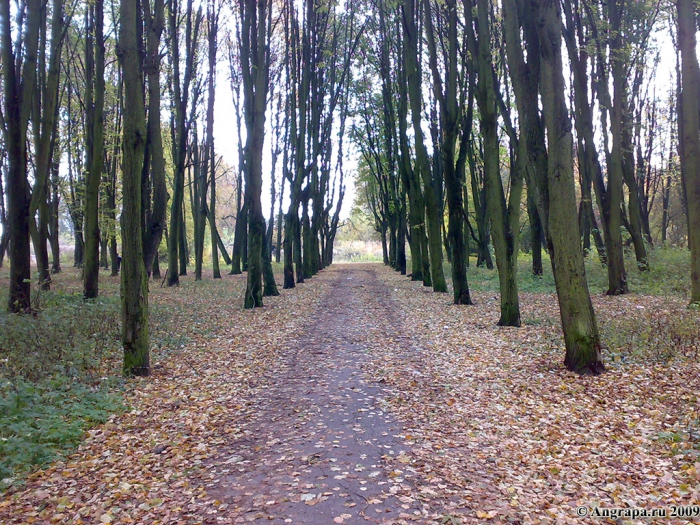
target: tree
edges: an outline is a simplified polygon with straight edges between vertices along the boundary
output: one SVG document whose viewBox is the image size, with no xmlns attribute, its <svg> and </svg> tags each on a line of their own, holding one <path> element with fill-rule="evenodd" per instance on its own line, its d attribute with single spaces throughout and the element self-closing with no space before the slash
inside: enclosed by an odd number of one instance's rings
<svg viewBox="0 0 700 525">
<path fill-rule="evenodd" d="M 681 70 L 681 88 L 678 114 L 679 124 L 679 147 L 683 185 L 685 193 L 688 219 L 688 235 L 691 254 L 691 303 L 700 303 L 700 116 L 700 105 L 698 99 L 700 95 L 700 71 L 696 51 L 696 30 L 694 4 L 693 0 L 677 0 L 678 24 L 678 47 L 680 51 L 682 63 Z"/>
<path fill-rule="evenodd" d="M 244 116 L 247 134 L 245 148 L 245 173 L 247 193 L 249 221 L 248 250 L 248 276 L 244 304 L 245 308 L 263 307 L 262 266 L 263 246 L 265 234 L 265 223 L 261 202 L 262 178 L 262 154 L 265 130 L 265 115 L 269 85 L 271 18 L 271 5 L 269 0 L 240 0 L 240 54 L 244 95 Z"/>
<path fill-rule="evenodd" d="M 604 371 L 598 330 L 586 280 L 583 256 L 578 236 L 570 233 L 578 230 L 576 213 L 573 174 L 573 143 L 565 93 L 561 49 L 561 15 L 556 0 L 537 0 L 527 8 L 522 1 L 519 10 L 515 0 L 504 0 L 504 26 L 508 58 L 521 128 L 521 134 L 526 140 L 528 163 L 526 172 L 546 235 L 556 286 L 566 348 L 565 365 L 571 370 L 581 373 L 599 374 Z M 521 27 L 528 56 L 526 62 L 520 36 Z M 542 101 L 542 117 L 538 109 L 538 93 Z"/>
<path fill-rule="evenodd" d="M 207 29 L 208 51 L 208 75 L 207 79 L 208 93 L 206 123 L 206 151 L 205 156 L 207 160 L 204 171 L 209 171 L 204 175 L 209 177 L 210 185 L 210 205 L 207 211 L 205 199 L 205 216 L 208 216 L 210 225 L 212 252 L 213 278 L 221 278 L 219 262 L 218 244 L 220 240 L 216 225 L 216 161 L 214 145 L 214 109 L 216 78 L 216 70 L 218 46 L 219 17 L 221 4 L 217 4 L 216 0 L 209 0 L 207 4 Z M 225 248 L 222 253 L 227 256 Z"/>
<path fill-rule="evenodd" d="M 516 279 L 519 229 L 519 212 L 523 181 L 522 170 L 524 162 L 521 148 L 517 148 L 517 159 L 511 159 L 511 176 L 509 201 L 507 201 L 500 174 L 500 146 L 498 136 L 498 91 L 495 84 L 495 75 L 491 50 L 491 32 L 488 0 L 478 0 L 477 4 L 476 37 L 476 45 L 472 45 L 473 53 L 477 58 L 477 96 L 484 147 L 484 186 L 486 194 L 500 284 L 501 306 L 501 314 L 498 324 L 502 326 L 520 326 L 520 314 L 517 283 Z M 516 132 L 512 131 L 513 139 Z"/>
<path fill-rule="evenodd" d="M 442 249 L 440 221 L 438 204 L 433 176 L 424 142 L 422 126 L 422 100 L 421 77 L 419 63 L 418 42 L 419 38 L 418 27 L 416 23 L 418 16 L 415 0 L 407 0 L 401 5 L 404 37 L 404 56 L 406 71 L 406 78 L 409 97 L 414 136 L 414 144 L 416 156 L 415 168 L 423 182 L 423 189 L 425 201 L 425 215 L 427 219 L 427 224 L 431 277 L 433 290 L 437 292 L 447 292 L 442 262 Z"/>
<path fill-rule="evenodd" d="M 154 0 L 152 8 L 149 0 L 142 0 L 146 38 L 146 54 L 144 58 L 144 71 L 148 84 L 148 106 L 147 139 L 145 147 L 145 159 L 142 179 L 142 190 L 143 214 L 145 219 L 143 247 L 145 268 L 148 275 L 152 274 L 154 262 L 158 256 L 158 248 L 161 242 L 166 222 L 167 191 L 165 176 L 165 164 L 161 126 L 161 65 L 160 42 L 165 23 L 164 0 Z"/>
<path fill-rule="evenodd" d="M 141 62 L 138 37 L 141 20 L 138 0 L 121 0 L 118 54 L 122 68 L 124 83 L 124 114 L 122 175 L 123 185 L 123 207 L 121 217 L 122 255 L 121 272 L 122 340 L 124 352 L 123 370 L 125 375 L 145 376 L 150 373 L 148 314 L 148 277 L 145 270 L 143 251 L 141 203 L 141 173 L 143 168 L 145 144 L 147 130 L 145 108 L 142 91 Z"/>
<path fill-rule="evenodd" d="M 424 10 L 434 94 L 439 104 L 441 128 L 440 151 L 433 154 L 437 157 L 441 157 L 448 207 L 448 243 L 451 253 L 453 292 L 453 304 L 472 304 L 467 281 L 467 269 L 468 255 L 464 232 L 464 213 L 462 179 L 458 170 L 456 147 L 460 130 L 461 116 L 458 110 L 458 82 L 459 76 L 458 63 L 457 5 L 455 0 L 447 0 L 444 7 L 448 23 L 447 36 L 441 41 L 442 47 L 447 48 L 447 57 L 443 66 L 446 72 L 444 86 L 438 66 L 438 59 L 436 39 L 436 32 L 433 25 L 430 0 L 424 0 Z"/>
<path fill-rule="evenodd" d="M 4 87 L 4 120 L 5 144 L 8 160 L 8 166 L 6 183 L 7 207 L 7 221 L 11 246 L 8 309 L 13 312 L 27 312 L 30 308 L 30 274 L 29 207 L 30 201 L 27 174 L 27 132 L 36 78 L 41 4 L 40 0 L 27 0 L 21 7 L 25 14 L 21 19 L 22 26 L 16 29 L 24 36 L 21 48 L 14 47 L 10 0 L 1 0 L 0 5 L 0 40 L 2 52 L 2 71 Z"/>
<path fill-rule="evenodd" d="M 85 128 L 86 142 L 85 150 L 86 154 L 85 231 L 84 284 L 83 294 L 86 299 L 97 298 L 99 291 L 99 242 L 100 238 L 99 219 L 99 190 L 103 168 L 104 134 L 104 107 L 105 85 L 104 71 L 105 65 L 105 48 L 103 22 L 103 2 L 96 2 L 95 5 L 89 5 L 86 11 L 86 58 L 85 62 L 86 76 L 86 124 Z"/>
<path fill-rule="evenodd" d="M 51 7 L 51 24 L 48 23 L 48 4 L 43 6 L 40 13 L 40 37 L 35 92 L 32 102 L 32 114 L 31 121 L 33 130 L 34 160 L 34 184 L 29 207 L 30 225 L 30 235 L 33 242 L 41 290 L 49 290 L 51 280 L 48 256 L 48 228 L 49 224 L 48 191 L 49 173 L 51 169 L 57 123 L 61 49 L 64 36 L 63 2 L 55 0 Z M 38 223 L 35 219 L 38 211 Z"/>
<path fill-rule="evenodd" d="M 176 0 L 169 0 L 169 15 L 170 51 L 172 74 L 172 92 L 174 112 L 172 130 L 172 154 L 174 166 L 173 191 L 170 214 L 168 254 L 168 286 L 179 285 L 179 277 L 186 268 L 186 253 L 183 210 L 185 167 L 188 141 L 192 120 L 188 114 L 190 106 L 190 88 L 195 75 L 195 58 L 200 25 L 203 19 L 201 8 L 193 14 L 193 0 L 187 0 L 185 16 L 185 41 L 184 52 L 185 65 L 184 74 L 181 78 L 180 71 L 181 44 L 179 19 L 180 15 L 179 4 Z"/>
<path fill-rule="evenodd" d="M 577 229 L 573 173 L 573 142 L 566 100 L 561 51 L 561 28 L 562 22 L 558 4 L 553 0 L 540 0 L 535 4 L 538 35 L 542 62 L 540 86 L 545 124 L 547 132 L 548 160 L 547 182 L 549 193 L 549 234 L 551 241 L 551 252 L 566 346 L 565 364 L 570 370 L 595 374 L 604 371 L 598 330 L 586 280 L 584 263 L 579 238 L 570 234 Z"/>
</svg>

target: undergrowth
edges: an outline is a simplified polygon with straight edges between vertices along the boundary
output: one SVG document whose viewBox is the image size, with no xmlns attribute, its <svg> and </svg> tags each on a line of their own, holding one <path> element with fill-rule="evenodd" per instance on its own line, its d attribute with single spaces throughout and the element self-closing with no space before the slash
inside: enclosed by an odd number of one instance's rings
<svg viewBox="0 0 700 525">
<path fill-rule="evenodd" d="M 18 377 L 12 381 L 5 379 L 0 382 L 0 491 L 20 481 L 22 475 L 35 468 L 45 465 L 73 449 L 80 441 L 85 430 L 93 425 L 105 422 L 111 414 L 123 408 L 120 397 L 115 395 L 105 383 L 90 386 L 74 380 L 63 374 L 57 374 L 37 382 L 31 382 Z"/>
<path fill-rule="evenodd" d="M 689 297 L 690 285 L 690 255 L 688 250 L 676 248 L 649 249 L 648 260 L 649 271 L 639 271 L 633 252 L 625 251 L 625 266 L 630 293 L 659 296 L 670 295 Z M 556 287 L 548 254 L 543 252 L 543 275 L 533 275 L 531 254 L 520 252 L 518 260 L 518 281 L 519 293 L 556 293 Z M 471 257 L 467 273 L 470 290 L 477 292 L 499 292 L 499 281 L 494 258 L 494 267 L 491 271 L 484 266 L 477 267 L 475 257 Z M 607 267 L 602 264 L 595 252 L 590 252 L 586 258 L 586 272 L 589 289 L 591 294 L 605 293 L 608 287 Z M 451 267 L 447 261 L 444 268 L 446 280 L 450 281 Z M 410 259 L 407 265 L 410 273 Z"/>
<path fill-rule="evenodd" d="M 651 311 L 645 310 L 640 314 L 607 318 L 599 315 L 599 325 L 602 339 L 606 343 L 612 362 L 646 361 L 667 362 L 676 359 L 698 360 L 700 356 L 700 316 L 697 309 L 681 309 L 670 307 Z"/>
<path fill-rule="evenodd" d="M 43 292 L 33 297 L 34 315 L 0 314 L 0 490 L 20 482 L 24 474 L 57 458 L 74 448 L 87 428 L 105 421 L 110 414 L 121 409 L 121 398 L 118 394 L 119 381 L 115 377 L 120 333 L 119 299 L 113 296 L 85 302 L 80 296 L 58 292 Z"/>
</svg>

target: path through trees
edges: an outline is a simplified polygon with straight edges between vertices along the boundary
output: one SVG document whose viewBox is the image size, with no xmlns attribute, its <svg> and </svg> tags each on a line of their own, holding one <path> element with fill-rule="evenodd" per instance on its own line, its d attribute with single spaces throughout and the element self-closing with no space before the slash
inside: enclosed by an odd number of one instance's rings
<svg viewBox="0 0 700 525">
<path fill-rule="evenodd" d="M 222 513 L 224 523 L 239 516 L 245 521 L 264 520 L 268 523 L 296 523 L 323 524 L 336 522 L 357 523 L 367 520 L 376 523 L 391 523 L 438 518 L 445 504 L 430 497 L 416 498 L 422 481 L 412 467 L 404 430 L 388 411 L 387 390 L 364 374 L 370 351 L 379 342 L 394 339 L 400 328 L 395 323 L 394 309 L 384 284 L 377 278 L 375 266 L 355 265 L 329 269 L 326 278 L 332 286 L 321 300 L 313 322 L 281 355 L 281 363 L 256 402 L 256 411 L 241 427 L 240 438 L 221 447 L 210 466 L 217 479 L 208 486 L 208 493 L 227 506 Z"/>
<path fill-rule="evenodd" d="M 285 294 L 268 299 L 265 307 L 245 311 L 240 304 L 246 288 L 245 276 L 181 280 L 181 289 L 155 287 L 148 299 L 155 326 L 179 327 L 178 332 L 155 333 L 151 378 L 130 378 L 126 384 L 128 409 L 91 430 L 80 448 L 71 456 L 29 476 L 25 484 L 10 489 L 0 502 L 0 523 L 163 523 L 184 525 L 230 523 L 358 524 L 363 523 L 509 523 L 576 522 L 577 506 L 615 507 L 627 500 L 644 509 L 696 503 L 697 398 L 691 393 L 700 390 L 700 364 L 687 347 L 666 362 L 654 352 L 671 352 L 671 347 L 654 345 L 647 357 L 618 347 L 606 353 L 611 372 L 595 378 L 568 372 L 558 358 L 564 346 L 554 292 L 521 292 L 522 328 L 498 327 L 498 293 L 473 289 L 473 307 L 451 306 L 452 296 L 437 293 L 379 264 L 336 264 Z M 615 297 L 596 294 L 592 302 L 605 321 L 600 329 L 628 335 L 631 327 L 650 326 L 658 337 L 671 334 L 672 320 L 687 314 L 685 297 L 630 295 Z M 82 291 L 82 279 L 62 282 L 66 291 Z M 105 293 L 117 283 L 104 282 Z"/>
</svg>

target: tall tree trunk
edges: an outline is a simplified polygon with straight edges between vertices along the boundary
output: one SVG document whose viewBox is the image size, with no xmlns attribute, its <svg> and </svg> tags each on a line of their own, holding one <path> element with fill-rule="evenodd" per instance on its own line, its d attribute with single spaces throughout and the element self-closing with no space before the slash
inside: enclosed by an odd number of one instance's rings
<svg viewBox="0 0 700 525">
<path fill-rule="evenodd" d="M 682 76 L 682 89 L 678 108 L 679 126 L 679 142 L 681 154 L 681 170 L 686 199 L 688 218 L 688 236 L 691 255 L 691 303 L 700 304 L 700 117 L 699 91 L 700 81 L 700 72 L 696 52 L 696 32 L 694 2 L 690 0 L 677 0 L 678 20 L 678 41 L 682 62 L 681 72 Z"/>
<path fill-rule="evenodd" d="M 51 180 L 50 184 L 51 194 L 51 200 L 49 208 L 49 238 L 52 255 L 52 264 L 51 273 L 55 274 L 61 273 L 59 231 L 59 206 L 60 202 L 59 191 L 59 159 L 58 148 L 56 145 L 57 141 L 55 139 L 53 151 L 53 160 L 51 170 Z"/>
<path fill-rule="evenodd" d="M 146 54 L 144 62 L 144 72 L 147 76 L 148 82 L 148 104 L 147 159 L 150 163 L 150 170 L 144 170 L 150 174 L 151 182 L 150 186 L 153 200 L 146 218 L 144 237 L 144 261 L 147 274 L 151 275 L 166 224 L 167 191 L 165 175 L 165 162 L 161 126 L 161 90 L 160 77 L 161 69 L 160 42 L 165 23 L 164 6 L 164 0 L 154 0 L 152 13 L 150 7 L 150 0 L 143 0 L 146 34 Z"/>
<path fill-rule="evenodd" d="M 405 72 L 405 51 L 399 59 L 399 64 L 403 66 L 399 68 L 397 85 L 399 97 L 398 112 L 397 118 L 399 130 L 398 136 L 399 142 L 399 149 L 398 168 L 403 185 L 408 195 L 409 227 L 411 232 L 409 238 L 412 268 L 411 281 L 423 281 L 424 285 L 428 286 L 430 281 L 430 273 L 424 273 L 422 242 L 424 223 L 424 206 L 423 197 L 420 186 L 420 180 L 411 163 L 412 157 L 408 141 L 407 129 L 408 101 L 407 83 Z M 406 45 L 402 32 L 396 31 L 401 35 L 402 46 Z"/>
<path fill-rule="evenodd" d="M 529 164 L 527 170 L 529 182 L 547 238 L 556 286 L 566 350 L 565 364 L 569 369 L 582 373 L 598 374 L 604 370 L 600 350 L 600 342 L 594 313 L 586 281 L 583 257 L 578 236 L 570 233 L 578 232 L 573 174 L 573 147 L 563 79 L 561 50 L 561 18 L 556 0 L 537 0 L 531 4 L 522 3 L 519 11 L 514 0 L 504 0 L 504 25 L 507 53 L 521 128 L 521 135 L 526 141 Z M 538 113 L 538 93 L 540 93 L 544 112 L 544 127 Z M 522 27 L 528 59 L 526 63 L 520 37 Z M 549 149 L 545 148 L 545 126 Z"/>
<path fill-rule="evenodd" d="M 86 43 L 86 104 L 88 104 L 86 124 L 86 168 L 85 211 L 85 252 L 83 277 L 84 283 L 83 296 L 87 299 L 95 299 L 99 293 L 99 243 L 100 239 L 99 214 L 100 183 L 102 178 L 104 139 L 104 119 L 103 115 L 105 86 L 104 72 L 105 64 L 105 46 L 103 26 L 103 2 L 96 2 L 94 6 L 89 6 L 87 16 L 90 21 L 87 28 Z M 94 30 L 94 36 L 89 33 Z"/>
<path fill-rule="evenodd" d="M 179 272 L 178 271 L 179 276 L 187 276 L 187 268 L 190 256 L 187 235 L 186 227 L 185 210 L 183 205 L 181 217 L 180 218 L 180 227 L 178 230 L 178 236 L 177 240 L 178 244 Z"/>
<path fill-rule="evenodd" d="M 530 226 L 530 232 L 532 259 L 532 275 L 539 276 L 543 275 L 542 256 L 542 239 L 543 235 L 542 226 L 532 194 L 530 185 L 527 186 L 527 204 Z"/>
<path fill-rule="evenodd" d="M 599 374 L 605 370 L 602 360 L 600 341 L 594 312 L 587 285 L 583 256 L 578 236 L 570 233 L 578 231 L 577 224 L 573 170 L 573 142 L 566 100 L 561 51 L 561 17 L 557 0 L 537 0 L 534 5 L 542 61 L 540 86 L 545 124 L 547 133 L 548 158 L 547 184 L 549 189 L 548 226 L 552 261 L 566 346 L 565 364 L 568 369 L 581 373 Z"/>
<path fill-rule="evenodd" d="M 445 66 L 447 77 L 443 92 L 442 82 L 437 60 L 437 48 L 429 0 L 424 0 L 424 11 L 430 56 L 430 66 L 433 77 L 434 94 L 439 103 L 442 127 L 442 138 L 434 156 L 442 159 L 441 168 L 445 181 L 448 209 L 448 239 L 452 275 L 454 304 L 472 304 L 467 279 L 467 262 L 468 254 L 466 249 L 464 231 L 464 209 L 462 199 L 462 184 L 456 164 L 456 143 L 459 132 L 459 118 L 457 101 L 458 63 L 457 12 L 455 0 L 447 0 L 445 6 L 448 23 L 446 44 L 449 51 Z M 439 149 L 440 155 L 436 154 Z"/>
<path fill-rule="evenodd" d="M 421 79 L 418 58 L 418 41 L 420 37 L 416 23 L 416 6 L 414 0 L 407 0 L 402 4 L 405 41 L 404 49 L 406 69 L 406 78 L 408 86 L 410 106 L 413 126 L 416 160 L 415 169 L 423 182 L 423 189 L 425 201 L 425 214 L 427 221 L 427 228 L 430 266 L 432 287 L 435 292 L 447 292 L 442 261 L 442 245 L 439 210 L 435 186 L 426 148 L 424 142 L 422 126 L 422 98 Z"/>
<path fill-rule="evenodd" d="M 31 218 L 29 211 L 30 201 L 27 174 L 27 132 L 37 68 L 37 52 L 39 35 L 41 2 L 37 0 L 27 0 L 24 18 L 24 45 L 21 53 L 14 48 L 10 2 L 3 0 L 0 4 L 0 37 L 3 67 L 2 71 L 4 90 L 5 145 L 9 164 L 6 183 L 7 207 L 7 220 L 11 245 L 8 308 L 12 312 L 29 312 L 31 299 L 29 222 Z M 17 63 L 17 58 L 23 62 Z"/>
<path fill-rule="evenodd" d="M 518 152 L 518 161 L 511 160 L 511 200 L 515 205 L 508 206 L 500 174 L 500 146 L 498 136 L 498 120 L 497 99 L 491 53 L 491 34 L 489 18 L 489 8 L 487 0 L 478 0 L 477 5 L 478 19 L 476 23 L 478 41 L 475 51 L 478 75 L 477 88 L 477 96 L 484 147 L 484 186 L 487 198 L 494 248 L 499 276 L 501 301 L 501 314 L 498 324 L 502 326 L 520 326 L 520 313 L 516 275 L 517 269 L 519 202 L 522 189 L 522 154 Z"/>
<path fill-rule="evenodd" d="M 185 65 L 184 78 L 180 77 L 180 55 L 179 22 L 180 15 L 177 0 L 169 0 L 170 52 L 173 71 L 172 75 L 174 118 L 173 154 L 174 174 L 169 233 L 173 242 L 169 242 L 167 285 L 171 286 L 179 284 L 179 276 L 186 275 L 187 254 L 183 252 L 183 242 L 185 238 L 183 213 L 185 164 L 187 144 L 189 132 L 189 122 L 187 116 L 191 82 L 194 75 L 195 61 L 195 49 L 197 44 L 199 27 L 201 20 L 201 11 L 193 16 L 193 0 L 187 0 L 185 18 Z"/>
<path fill-rule="evenodd" d="M 262 180 L 262 152 L 264 144 L 265 126 L 265 115 L 269 85 L 269 68 L 270 64 L 269 45 L 271 24 L 268 0 L 243 0 L 240 5 L 241 28 L 240 35 L 241 62 L 244 93 L 244 111 L 247 134 L 245 152 L 246 197 L 249 205 L 248 264 L 247 285 L 244 302 L 244 308 L 263 307 L 262 264 L 265 224 L 261 202 Z"/>
<path fill-rule="evenodd" d="M 268 248 L 268 244 L 264 242 L 262 250 L 263 280 L 264 285 L 263 292 L 263 296 L 278 296 L 279 294 L 276 283 Z"/>
<path fill-rule="evenodd" d="M 43 5 L 40 14 L 40 36 L 38 60 L 38 70 L 36 78 L 35 94 L 32 101 L 34 146 L 35 153 L 34 158 L 34 189 L 29 208 L 30 224 L 30 233 L 34 248 L 41 290 L 50 290 L 51 275 L 49 269 L 48 246 L 48 228 L 49 216 L 47 200 L 49 175 L 52 163 L 52 149 L 58 113 L 58 101 L 61 47 L 64 33 L 63 6 L 61 2 L 54 1 L 52 8 L 53 12 L 50 30 L 51 36 L 49 41 L 47 26 L 48 5 Z M 38 212 L 38 221 L 34 220 Z"/>
<path fill-rule="evenodd" d="M 5 201 L 5 197 L 3 180 L 5 176 L 4 156 L 0 156 L 0 227 L 2 227 L 2 233 L 0 236 L 0 270 L 3 266 L 4 258 L 6 254 L 9 240 L 9 236 L 7 216 Z"/>
<path fill-rule="evenodd" d="M 241 268 L 241 262 L 243 251 L 243 246 L 246 241 L 246 234 L 248 226 L 248 211 L 247 198 L 245 198 L 242 207 L 238 210 L 234 234 L 234 240 L 232 252 L 232 268 L 230 274 L 236 275 L 242 273 Z"/>
<path fill-rule="evenodd" d="M 282 179 L 280 195 L 278 212 L 277 229 L 276 246 L 275 255 L 275 261 L 279 264 L 281 260 L 282 242 L 282 230 L 286 227 L 283 218 L 283 214 L 282 210 L 284 191 L 285 184 L 286 178 L 283 173 Z M 285 164 L 286 166 L 286 159 Z"/>
<path fill-rule="evenodd" d="M 211 237 L 213 279 L 221 279 L 218 248 L 219 235 L 216 229 L 216 161 L 213 130 L 214 124 L 214 111 L 216 76 L 216 67 L 218 47 L 219 7 L 215 0 L 209 0 L 207 7 L 208 35 L 208 92 L 207 109 L 206 154 L 208 161 L 207 165 L 209 169 L 210 203 L 209 207 L 206 211 L 206 199 L 204 199 L 205 215 L 209 217 Z"/>
<path fill-rule="evenodd" d="M 146 130 L 146 119 L 142 88 L 140 56 L 137 34 L 140 21 L 138 0 L 121 0 L 119 40 L 119 56 L 123 71 L 124 87 L 124 116 L 122 172 L 123 184 L 123 208 L 121 218 L 122 251 L 123 257 L 121 274 L 122 314 L 122 340 L 124 352 L 123 370 L 125 375 L 147 376 L 150 371 L 148 315 L 148 278 L 144 266 L 141 212 L 141 172 L 143 167 Z"/>
</svg>

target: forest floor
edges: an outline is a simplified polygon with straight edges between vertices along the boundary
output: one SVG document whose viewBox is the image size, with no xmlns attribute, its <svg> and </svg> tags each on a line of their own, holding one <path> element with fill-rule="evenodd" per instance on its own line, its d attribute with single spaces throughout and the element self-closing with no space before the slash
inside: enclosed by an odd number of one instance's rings
<svg viewBox="0 0 700 525">
<path fill-rule="evenodd" d="M 669 516 L 659 523 L 700 522 L 670 517 L 673 505 L 700 505 L 700 382 L 697 335 L 687 333 L 688 312 L 683 298 L 636 295 L 592 298 L 607 337 L 606 375 L 582 378 L 565 370 L 556 297 L 550 293 L 521 293 L 523 328 L 498 328 L 498 295 L 492 291 L 474 292 L 475 306 L 452 306 L 449 294 L 437 294 L 379 264 L 335 265 L 278 297 L 264 299 L 266 307 L 246 312 L 241 307 L 246 276 L 226 276 L 223 280 L 184 281 L 179 290 L 153 287 L 150 298 L 154 325 L 153 376 L 125 382 L 126 410 L 91 430 L 75 453 L 29 476 L 23 484 L 10 488 L 0 499 L 0 523 L 133 523 L 137 524 L 296 523 L 300 524 L 361 523 L 616 523 L 578 515 L 577 507 L 667 509 Z M 79 290 L 79 280 L 61 276 L 64 292 Z M 617 523 L 649 523 L 641 520 L 621 520 Z"/>
</svg>

